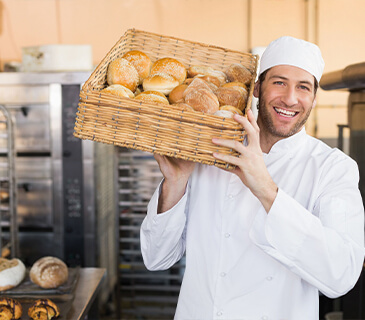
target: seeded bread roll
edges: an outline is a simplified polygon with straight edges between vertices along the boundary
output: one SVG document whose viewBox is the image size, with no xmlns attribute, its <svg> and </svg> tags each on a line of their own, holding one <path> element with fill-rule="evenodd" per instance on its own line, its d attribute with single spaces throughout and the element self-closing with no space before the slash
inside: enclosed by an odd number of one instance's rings
<svg viewBox="0 0 365 320">
<path fill-rule="evenodd" d="M 237 63 L 230 65 L 224 72 L 226 75 L 229 82 L 239 82 L 243 83 L 247 85 L 251 82 L 252 76 L 251 72 L 244 66 L 242 64 Z"/>
<path fill-rule="evenodd" d="M 143 80 L 149 76 L 150 74 L 151 69 L 152 65 L 152 62 L 148 55 L 138 50 L 132 50 L 123 55 L 122 58 L 123 58 L 127 60 L 134 66 L 137 71 L 139 75 L 139 84 L 142 84 Z"/>
<path fill-rule="evenodd" d="M 171 76 L 175 78 L 178 82 L 178 84 L 182 84 L 185 80 L 187 76 L 187 72 L 186 68 L 182 63 L 175 59 L 166 57 L 167 58 L 162 58 L 154 62 L 151 69 L 151 75 L 163 73 L 166 73 Z"/>
<path fill-rule="evenodd" d="M 127 60 L 123 58 L 117 58 L 111 62 L 108 66 L 107 73 L 107 83 L 110 85 L 119 84 L 124 86 L 133 92 L 135 91 L 139 82 L 139 75 L 137 71 L 133 65 Z"/>
<path fill-rule="evenodd" d="M 17 286 L 21 283 L 25 276 L 26 269 L 22 261 L 16 258 L 9 260 L 5 258 L 0 258 L 0 291 L 8 290 Z"/>
<path fill-rule="evenodd" d="M 56 288 L 67 282 L 68 278 L 68 269 L 65 263 L 61 260 L 55 257 L 47 256 L 40 259 L 35 262 L 30 270 L 30 280 L 34 283 L 42 288 L 48 289 L 51 288 Z"/>
<path fill-rule="evenodd" d="M 133 98 L 134 97 L 134 93 L 129 89 L 119 84 L 115 84 L 107 87 L 100 91 L 108 94 L 109 93 L 113 95 L 121 97 Z"/>
<path fill-rule="evenodd" d="M 154 102 L 164 104 L 169 104 L 169 102 L 165 95 L 160 92 L 156 91 L 145 91 L 143 92 L 142 92 L 135 97 L 136 100 L 139 100 L 147 102 Z"/>
</svg>

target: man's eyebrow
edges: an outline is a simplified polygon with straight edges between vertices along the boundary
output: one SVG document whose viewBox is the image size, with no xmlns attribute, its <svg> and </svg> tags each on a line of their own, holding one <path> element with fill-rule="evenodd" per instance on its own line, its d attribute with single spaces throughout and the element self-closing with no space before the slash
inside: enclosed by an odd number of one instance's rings
<svg viewBox="0 0 365 320">
<path fill-rule="evenodd" d="M 268 78 L 270 79 L 275 79 L 290 80 L 287 77 L 279 75 L 273 75 Z M 306 84 L 311 86 L 312 88 L 314 85 L 311 81 L 305 80 L 299 81 L 300 84 Z"/>
</svg>

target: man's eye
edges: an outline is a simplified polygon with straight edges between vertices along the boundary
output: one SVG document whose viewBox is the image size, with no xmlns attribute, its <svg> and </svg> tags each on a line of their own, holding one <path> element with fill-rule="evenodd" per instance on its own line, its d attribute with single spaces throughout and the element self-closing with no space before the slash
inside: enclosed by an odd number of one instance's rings
<svg viewBox="0 0 365 320">
<path fill-rule="evenodd" d="M 278 85 L 282 85 L 285 83 L 281 81 L 275 81 L 274 84 Z"/>
<path fill-rule="evenodd" d="M 301 84 L 300 89 L 308 91 L 310 91 L 309 87 L 302 85 Z"/>
</svg>

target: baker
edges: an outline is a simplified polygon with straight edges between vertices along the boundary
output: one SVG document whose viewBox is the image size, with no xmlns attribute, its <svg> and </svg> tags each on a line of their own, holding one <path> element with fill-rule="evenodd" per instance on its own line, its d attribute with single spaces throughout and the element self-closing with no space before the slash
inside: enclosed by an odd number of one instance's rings
<svg viewBox="0 0 365 320">
<path fill-rule="evenodd" d="M 147 214 L 141 226 L 141 249 L 145 265 L 150 270 L 167 270 L 186 253 L 186 267 L 174 319 L 262 319 L 311 320 L 319 318 L 319 292 L 333 299 L 345 294 L 356 284 L 362 269 L 364 257 L 364 208 L 358 187 L 359 175 L 357 163 L 337 149 L 333 149 L 307 134 L 304 126 L 316 102 L 316 92 L 324 67 L 320 49 L 314 44 L 291 37 L 282 37 L 270 43 L 262 56 L 258 80 L 255 85 L 254 95 L 259 98 L 257 123 L 251 111 L 246 117 L 235 115 L 234 119 L 243 126 L 247 134 L 244 143 L 213 138 L 215 144 L 232 148 L 240 153 L 240 157 L 218 154 L 213 156 L 237 166 L 232 172 L 214 167 L 156 155 L 164 179 L 156 190 L 150 201 Z"/>
</svg>

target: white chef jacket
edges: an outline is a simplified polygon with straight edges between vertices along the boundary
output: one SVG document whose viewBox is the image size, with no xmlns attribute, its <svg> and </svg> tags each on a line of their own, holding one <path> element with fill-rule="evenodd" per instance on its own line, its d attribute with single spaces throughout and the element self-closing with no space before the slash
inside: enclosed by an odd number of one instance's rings
<svg viewBox="0 0 365 320">
<path fill-rule="evenodd" d="M 175 316 L 176 320 L 205 320 L 212 319 L 247 320 L 260 319 L 313 320 L 319 317 L 319 291 L 331 298 L 343 295 L 355 285 L 362 269 L 364 257 L 364 209 L 358 186 L 359 176 L 357 163 L 337 149 L 333 149 L 307 134 L 304 129 L 298 133 L 275 144 L 268 154 L 263 155 L 268 171 L 280 190 L 268 214 L 258 200 L 236 175 L 212 166 L 198 164 L 189 180 L 185 194 L 173 208 L 157 215 L 157 207 L 160 190 L 159 186 L 150 201 L 147 214 L 141 226 L 141 249 L 145 265 L 150 270 L 163 270 L 169 268 L 181 258 L 186 250 L 186 266 Z"/>
</svg>

